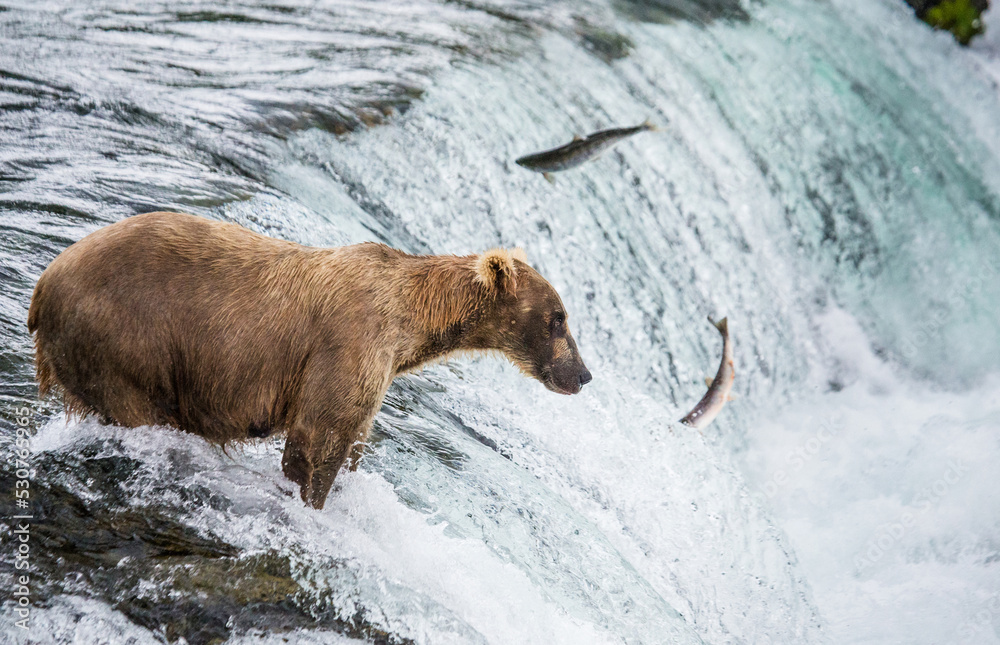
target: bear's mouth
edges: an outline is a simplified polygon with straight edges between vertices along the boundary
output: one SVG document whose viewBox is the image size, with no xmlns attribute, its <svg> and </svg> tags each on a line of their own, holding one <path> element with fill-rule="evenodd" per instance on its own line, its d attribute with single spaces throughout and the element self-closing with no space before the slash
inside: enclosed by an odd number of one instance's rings
<svg viewBox="0 0 1000 645">
<path fill-rule="evenodd" d="M 565 395 L 572 395 L 578 393 L 581 388 L 578 383 L 576 388 L 567 388 L 559 386 L 553 379 L 551 372 L 547 371 L 543 371 L 542 378 L 539 379 L 548 390 Z"/>
</svg>

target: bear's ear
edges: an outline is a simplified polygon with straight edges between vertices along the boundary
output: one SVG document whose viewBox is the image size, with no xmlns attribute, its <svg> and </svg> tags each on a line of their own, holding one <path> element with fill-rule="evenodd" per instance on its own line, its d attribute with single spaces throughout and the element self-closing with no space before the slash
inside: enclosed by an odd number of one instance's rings
<svg viewBox="0 0 1000 645">
<path fill-rule="evenodd" d="M 514 260 L 527 261 L 524 251 L 518 248 L 511 250 L 499 248 L 482 253 L 478 258 L 476 264 L 476 280 L 492 291 L 512 295 L 516 294 L 517 280 L 517 270 Z"/>
</svg>

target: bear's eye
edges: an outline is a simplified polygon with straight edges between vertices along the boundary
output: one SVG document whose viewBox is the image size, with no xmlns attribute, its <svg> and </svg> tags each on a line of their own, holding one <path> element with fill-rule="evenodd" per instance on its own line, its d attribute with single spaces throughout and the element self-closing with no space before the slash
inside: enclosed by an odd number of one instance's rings
<svg viewBox="0 0 1000 645">
<path fill-rule="evenodd" d="M 553 332 L 560 330 L 565 322 L 565 314 L 562 312 L 556 312 L 552 317 L 550 325 Z"/>
</svg>

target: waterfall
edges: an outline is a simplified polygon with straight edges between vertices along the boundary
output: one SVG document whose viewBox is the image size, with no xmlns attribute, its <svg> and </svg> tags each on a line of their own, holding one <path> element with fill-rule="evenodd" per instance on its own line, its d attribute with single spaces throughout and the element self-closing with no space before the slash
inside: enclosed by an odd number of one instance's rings
<svg viewBox="0 0 1000 645">
<path fill-rule="evenodd" d="M 1000 55 L 992 39 L 966 50 L 917 20 L 896 0 L 556 3 L 516 1 L 377 3 L 332 1 L 322 3 L 104 3 L 82 7 L 55 2 L 0 12 L 7 36 L 0 46 L 0 206 L 2 210 L 3 451 L 11 452 L 20 408 L 32 410 L 35 520 L 34 636 L 9 628 L 19 642 L 145 642 L 152 638 L 245 642 L 586 643 L 998 642 L 1000 505 L 991 476 L 1000 416 L 1000 326 Z M 593 381 L 577 397 L 557 397 L 496 356 L 460 357 L 396 380 L 378 417 L 360 470 L 340 473 L 323 512 L 306 509 L 281 471 L 281 437 L 224 451 L 168 427 L 127 429 L 64 419 L 56 401 L 38 401 L 32 383 L 32 349 L 24 322 L 34 280 L 57 253 L 90 231 L 133 213 L 162 209 L 189 211 L 297 242 L 328 246 L 375 240 L 415 253 L 471 253 L 497 246 L 519 246 L 560 294 Z M 548 182 L 512 160 L 600 129 L 648 120 L 659 126 Z M 735 398 L 703 433 L 678 424 L 717 369 L 722 343 L 706 317 L 728 317 L 736 354 Z M 0 573 L 13 584 L 13 551 L 0 553 Z"/>
</svg>

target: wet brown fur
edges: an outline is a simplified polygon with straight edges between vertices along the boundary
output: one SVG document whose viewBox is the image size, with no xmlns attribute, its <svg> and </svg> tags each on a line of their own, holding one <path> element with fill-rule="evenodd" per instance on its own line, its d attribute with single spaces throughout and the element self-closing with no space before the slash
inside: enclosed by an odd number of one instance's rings
<svg viewBox="0 0 1000 645">
<path fill-rule="evenodd" d="M 396 375 L 457 351 L 500 350 L 524 371 L 558 392 L 571 393 L 580 389 L 572 380 L 586 370 L 565 324 L 554 325 L 566 313 L 555 290 L 524 261 L 523 252 L 499 249 L 476 256 L 413 256 L 374 242 L 332 249 L 307 247 L 259 235 L 236 225 L 175 213 L 148 213 L 103 228 L 66 249 L 41 275 L 31 302 L 27 327 L 35 334 L 36 370 L 41 394 L 60 389 L 69 415 L 94 415 L 126 427 L 166 423 L 223 445 L 284 430 L 288 436 L 283 461 L 284 474 L 300 485 L 303 500 L 321 509 L 337 471 L 350 454 L 353 466 L 389 384 Z"/>
</svg>

